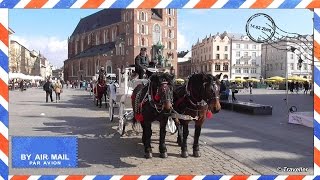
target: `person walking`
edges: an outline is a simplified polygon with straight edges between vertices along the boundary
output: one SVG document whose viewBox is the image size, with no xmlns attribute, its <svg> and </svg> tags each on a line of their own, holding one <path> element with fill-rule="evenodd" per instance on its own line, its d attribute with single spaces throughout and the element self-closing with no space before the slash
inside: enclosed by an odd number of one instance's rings
<svg viewBox="0 0 320 180">
<path fill-rule="evenodd" d="M 250 94 L 252 94 L 252 90 L 253 86 L 252 82 L 249 82 Z"/>
<path fill-rule="evenodd" d="M 59 102 L 60 102 L 60 95 L 62 92 L 62 85 L 59 79 L 55 84 L 54 86 L 54 90 L 56 95 L 56 103 Z"/>
<path fill-rule="evenodd" d="M 47 79 L 47 82 L 43 85 L 43 89 L 46 93 L 46 104 L 48 101 L 48 96 L 50 96 L 51 102 L 53 102 L 52 93 L 52 89 L 53 91 L 54 87 L 51 81 L 52 80 Z"/>
<path fill-rule="evenodd" d="M 235 82 L 233 82 L 231 87 L 232 89 L 232 101 L 237 101 L 237 99 L 235 97 L 235 93 L 238 93 L 237 86 Z"/>
<path fill-rule="evenodd" d="M 305 91 L 304 89 L 304 94 L 308 94 L 309 89 L 309 85 L 308 81 L 305 81 L 304 83 L 304 87 Z"/>
</svg>

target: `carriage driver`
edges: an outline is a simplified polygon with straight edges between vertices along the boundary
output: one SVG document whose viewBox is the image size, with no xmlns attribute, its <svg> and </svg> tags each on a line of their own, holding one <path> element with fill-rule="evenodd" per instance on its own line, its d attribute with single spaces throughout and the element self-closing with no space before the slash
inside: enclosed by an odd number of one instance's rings
<svg viewBox="0 0 320 180">
<path fill-rule="evenodd" d="M 147 70 L 148 65 L 149 63 L 149 59 L 147 55 L 147 49 L 143 47 L 142 49 L 141 47 L 140 54 L 136 56 L 135 61 L 135 72 L 139 75 L 139 79 L 143 79 L 143 76 Z"/>
</svg>

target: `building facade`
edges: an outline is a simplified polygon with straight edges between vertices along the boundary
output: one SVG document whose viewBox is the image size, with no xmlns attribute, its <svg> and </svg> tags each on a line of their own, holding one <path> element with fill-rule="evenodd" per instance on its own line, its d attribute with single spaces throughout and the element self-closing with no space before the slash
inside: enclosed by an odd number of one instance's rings
<svg viewBox="0 0 320 180">
<path fill-rule="evenodd" d="M 300 76 L 308 79 L 312 79 L 312 60 L 313 58 L 312 53 L 313 49 L 312 36 L 301 36 L 300 38 L 290 39 L 288 38 L 281 41 L 270 44 L 262 44 L 262 64 L 264 65 L 262 70 L 262 74 L 264 78 L 268 78 L 273 76 L 277 76 L 286 77 L 286 68 L 287 70 L 288 76 Z M 296 49 L 292 52 L 291 48 L 293 47 Z M 302 61 L 301 63 L 299 62 L 300 56 Z"/>
<path fill-rule="evenodd" d="M 106 9 L 81 19 L 68 41 L 68 58 L 64 63 L 64 74 L 65 80 L 90 80 L 97 72 L 102 65 L 108 73 L 117 73 L 120 68 L 134 64 L 135 57 L 139 54 L 142 47 L 146 47 L 150 59 L 159 63 L 162 67 L 170 69 L 172 65 L 176 70 L 177 68 L 177 15 L 176 10 L 170 9 Z"/>
<path fill-rule="evenodd" d="M 231 78 L 233 79 L 237 78 L 246 79 L 252 78 L 259 79 L 261 78 L 261 44 L 251 41 L 249 37 L 247 36 L 242 36 L 238 37 L 232 37 L 231 44 Z"/>
<path fill-rule="evenodd" d="M 224 77 L 230 77 L 230 39 L 228 36 L 227 32 L 220 34 L 218 33 L 212 36 L 211 34 L 207 37 L 198 42 L 194 45 L 192 45 L 192 52 L 191 63 L 192 65 L 191 72 L 200 72 L 211 73 L 212 75 L 216 75 L 222 73 Z"/>
<path fill-rule="evenodd" d="M 177 77 L 179 78 L 186 79 L 191 73 L 191 66 L 192 68 L 191 59 L 191 51 L 183 52 L 185 51 L 178 53 L 178 60 L 177 71 L 178 69 Z"/>
</svg>

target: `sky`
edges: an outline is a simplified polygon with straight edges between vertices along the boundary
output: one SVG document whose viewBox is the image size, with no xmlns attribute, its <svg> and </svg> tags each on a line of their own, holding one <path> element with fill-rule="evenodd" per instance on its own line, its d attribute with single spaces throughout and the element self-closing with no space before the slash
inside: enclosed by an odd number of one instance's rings
<svg viewBox="0 0 320 180">
<path fill-rule="evenodd" d="M 236 9 L 232 10 L 222 9 L 180 9 L 178 12 L 178 51 L 185 50 L 190 50 L 192 45 L 196 43 L 198 38 L 202 39 L 211 33 L 213 35 L 218 32 L 222 33 L 225 31 L 233 33 L 240 33 L 245 34 L 245 26 L 248 19 L 253 15 L 257 13 L 265 13 L 272 17 L 276 25 L 281 29 L 291 33 L 308 34 L 313 34 L 313 12 L 307 9 L 294 9 L 290 10 L 268 9 L 263 10 L 243 9 Z M 67 59 L 67 38 L 70 36 L 80 20 L 80 19 L 98 11 L 97 9 L 86 10 L 82 9 L 70 9 L 66 10 L 58 9 L 54 10 L 48 9 L 39 9 L 35 10 L 27 9 L 10 9 L 9 14 L 9 27 L 15 32 L 10 39 L 16 40 L 29 49 L 39 51 L 54 65 L 58 67 L 63 66 L 63 61 Z"/>
</svg>

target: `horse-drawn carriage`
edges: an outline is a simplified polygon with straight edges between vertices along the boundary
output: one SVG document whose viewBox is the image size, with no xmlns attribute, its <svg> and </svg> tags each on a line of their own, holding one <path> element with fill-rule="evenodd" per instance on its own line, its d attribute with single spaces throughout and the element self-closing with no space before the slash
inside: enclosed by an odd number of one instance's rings
<svg viewBox="0 0 320 180">
<path fill-rule="evenodd" d="M 159 145 L 160 157 L 164 158 L 168 156 L 165 141 L 166 131 L 173 133 L 178 132 L 178 136 L 177 141 L 181 147 L 181 157 L 188 157 L 187 146 L 187 138 L 189 133 L 188 124 L 191 121 L 195 121 L 195 130 L 193 150 L 193 154 L 196 158 L 200 156 L 199 149 L 199 138 L 204 120 L 211 117 L 211 112 L 217 113 L 220 109 L 219 98 L 219 80 L 221 75 L 217 76 L 213 76 L 209 74 L 200 73 L 191 75 L 185 84 L 177 86 L 174 82 L 174 76 L 167 73 L 161 72 L 153 68 L 147 69 L 153 73 L 149 78 L 141 79 L 131 78 L 135 67 L 128 67 L 121 72 L 119 71 L 118 87 L 114 84 L 118 82 L 109 83 L 106 94 L 108 99 L 109 117 L 111 122 L 117 114 L 119 120 L 118 129 L 121 135 L 125 134 L 126 125 L 132 120 L 133 124 L 133 130 L 138 131 L 142 130 L 142 140 L 144 145 L 146 158 L 152 158 L 151 139 L 152 132 L 151 127 L 152 122 L 156 120 L 160 122 L 160 140 Z M 115 110 L 119 110 L 116 115 Z"/>
</svg>

